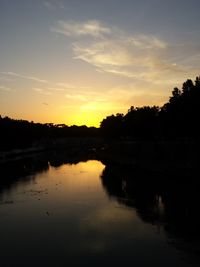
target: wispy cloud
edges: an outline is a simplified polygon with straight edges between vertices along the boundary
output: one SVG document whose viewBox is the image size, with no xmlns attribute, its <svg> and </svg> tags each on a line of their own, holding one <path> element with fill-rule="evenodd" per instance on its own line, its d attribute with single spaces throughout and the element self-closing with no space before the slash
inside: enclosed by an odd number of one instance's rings
<svg viewBox="0 0 200 267">
<path fill-rule="evenodd" d="M 129 43 L 133 45 L 134 47 L 138 47 L 140 49 L 156 49 L 154 48 L 161 49 L 165 49 L 167 46 L 167 44 L 163 41 L 154 36 L 148 35 L 150 36 L 146 35 L 138 34 L 140 35 L 132 36 L 131 36 L 127 38 Z"/>
<path fill-rule="evenodd" d="M 183 50 L 184 48 L 181 44 L 175 47 L 160 37 L 152 35 L 142 34 L 130 34 L 116 27 L 107 26 L 96 20 L 79 22 L 71 21 L 59 21 L 53 30 L 67 36 L 76 37 L 76 43 L 72 38 L 72 50 L 75 59 L 83 61 L 94 66 L 96 71 L 124 77 L 131 79 L 139 79 L 153 83 L 166 82 L 182 79 L 185 74 L 189 72 L 193 75 L 197 69 L 188 67 L 189 65 L 184 64 L 183 57 L 185 53 L 181 52 L 181 57 L 177 59 L 177 53 L 174 53 L 174 50 Z M 83 36 L 89 37 L 91 38 L 82 38 Z M 194 50 L 188 48 L 187 51 Z M 197 58 L 195 53 L 194 57 Z"/>
<path fill-rule="evenodd" d="M 15 79 L 23 79 L 32 81 L 38 83 L 40 87 L 33 87 L 31 86 L 34 91 L 38 93 L 49 95 L 53 94 L 54 93 L 59 93 L 71 91 L 73 90 L 77 91 L 78 90 L 89 90 L 92 88 L 89 86 L 83 86 L 66 82 L 63 82 L 59 81 L 55 82 L 48 80 L 43 79 L 33 76 L 28 75 L 24 75 L 14 72 L 9 71 L 5 72 L 6 71 L 1 71 L 0 74 L 4 75 L 2 76 L 4 77 L 0 77 L 1 80 L 9 82 L 15 81 Z M 1 90 L 6 90 L 7 87 L 3 86 L 5 87 L 2 86 Z M 12 79 L 11 79 L 6 77 L 12 77 Z"/>
<path fill-rule="evenodd" d="M 165 42 L 155 37 L 151 36 L 146 36 L 142 35 L 142 36 L 129 37 L 121 39 L 105 40 L 96 42 L 96 40 L 86 45 L 82 43 L 78 43 L 74 44 L 72 48 L 76 59 L 82 60 L 96 67 L 98 71 L 100 71 L 129 78 L 136 79 L 142 79 L 152 81 L 157 77 L 162 74 L 162 75 L 172 73 L 181 73 L 184 71 L 184 67 L 175 63 L 166 57 L 168 45 Z"/>
<path fill-rule="evenodd" d="M 68 89 L 91 89 L 91 87 L 89 86 L 81 86 L 69 83 L 63 82 L 58 82 L 57 81 L 56 86 L 62 87 L 64 88 L 57 88 L 57 90 L 61 89 L 65 90 Z"/>
<path fill-rule="evenodd" d="M 44 1 L 43 4 L 44 6 L 50 9 L 54 8 L 54 7 L 51 2 L 47 1 Z"/>
<path fill-rule="evenodd" d="M 84 102 L 87 101 L 86 95 L 85 97 L 84 94 L 66 94 L 65 96 L 68 100 L 77 102 L 78 101 Z"/>
<path fill-rule="evenodd" d="M 49 83 L 47 80 L 41 79 L 37 77 L 32 76 L 22 75 L 18 73 L 12 72 L 0 72 L 0 74 L 6 75 L 8 76 L 20 78 L 24 79 L 31 80 L 41 83 Z"/>
<path fill-rule="evenodd" d="M 2 91 L 9 92 L 14 91 L 14 90 L 6 86 L 2 85 L 0 85 L 0 91 Z"/>
<path fill-rule="evenodd" d="M 47 90 L 43 88 L 33 88 L 34 91 L 40 94 L 49 96 L 52 95 L 52 92 Z"/>
<path fill-rule="evenodd" d="M 80 104 L 88 103 L 94 101 L 101 103 L 106 102 L 108 98 L 105 96 L 103 92 L 95 92 L 92 90 L 87 91 L 81 90 L 77 90 L 79 91 L 70 91 L 66 94 L 65 95 L 66 98 L 71 101 L 74 101 Z"/>
<path fill-rule="evenodd" d="M 72 20 L 70 21 L 63 21 L 61 20 L 57 22 L 56 26 L 51 28 L 52 31 L 63 34 L 67 36 L 71 36 L 76 37 L 85 36 L 100 37 L 104 35 L 104 34 L 108 34 L 111 32 L 110 28 L 107 27 L 103 25 L 103 24 L 96 20 L 91 20 L 84 22 L 77 22 Z"/>
<path fill-rule="evenodd" d="M 0 77 L 0 80 L 4 82 L 9 82 L 13 81 L 13 79 L 9 77 L 3 76 L 4 77 Z M 0 72 L 0 74 L 1 74 L 1 73 Z"/>
<path fill-rule="evenodd" d="M 121 112 L 123 113 L 127 112 L 128 107 L 130 107 L 133 103 L 137 103 L 137 106 L 150 105 L 162 105 L 168 98 L 168 92 L 164 93 L 159 91 L 158 89 L 160 85 L 154 84 L 151 88 L 147 88 L 142 82 L 132 83 L 121 86 L 108 89 L 105 95 L 105 92 L 101 91 L 96 92 L 92 91 L 72 91 L 65 94 L 66 104 L 59 107 L 65 109 L 75 109 L 82 112 L 102 112 L 106 114 L 113 113 Z M 139 86 L 140 90 L 137 90 Z"/>
<path fill-rule="evenodd" d="M 55 0 L 50 0 L 52 1 L 48 0 L 50 1 L 44 1 L 43 3 L 44 7 L 45 7 L 51 10 L 54 9 L 58 8 L 61 9 L 65 9 L 65 5 L 64 5 L 63 1 L 59 0 L 61 1 Z"/>
<path fill-rule="evenodd" d="M 123 46 L 123 42 L 116 43 L 115 41 L 109 41 L 95 42 L 89 45 L 82 45 L 78 44 L 78 43 L 73 45 L 73 49 L 75 56 L 76 59 L 80 59 L 98 67 L 111 66 L 128 66 L 132 65 L 134 58 L 133 56 L 128 49 L 127 50 L 125 46 Z"/>
</svg>

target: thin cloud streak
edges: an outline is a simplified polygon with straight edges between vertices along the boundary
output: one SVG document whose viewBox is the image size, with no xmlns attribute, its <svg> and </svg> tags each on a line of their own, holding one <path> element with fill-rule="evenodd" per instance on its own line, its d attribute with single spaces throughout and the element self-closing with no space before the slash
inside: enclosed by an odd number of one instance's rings
<svg viewBox="0 0 200 267">
<path fill-rule="evenodd" d="M 170 44 L 157 36 L 141 34 L 129 34 L 116 27 L 111 27 L 103 24 L 98 20 L 80 22 L 72 21 L 58 21 L 57 27 L 53 30 L 68 37 L 77 37 L 76 42 L 72 41 L 72 49 L 75 59 L 83 61 L 95 67 L 96 71 L 110 74 L 136 80 L 142 80 L 151 83 L 159 83 L 172 84 L 172 81 L 183 80 L 188 72 L 192 77 L 198 69 L 196 68 L 192 68 L 188 65 L 184 64 L 183 55 L 187 55 L 188 58 L 195 55 L 190 55 L 186 53 L 181 53 L 181 57 L 177 58 L 176 53 L 174 53 L 174 45 L 177 49 L 190 51 L 191 46 L 187 49 L 180 44 Z M 83 40 L 84 36 L 91 37 Z"/>
<path fill-rule="evenodd" d="M 48 9 L 53 10 L 58 8 L 59 9 L 65 9 L 65 5 L 64 5 L 63 1 L 59 1 L 55 0 L 57 1 L 45 1 L 43 2 L 43 6 L 47 8 Z"/>
<path fill-rule="evenodd" d="M 43 88 L 34 87 L 33 90 L 37 92 L 42 92 L 44 93 L 46 91 L 48 92 L 46 94 L 51 94 L 54 92 L 62 92 L 70 90 L 88 90 L 92 88 L 89 86 L 80 86 L 73 84 L 65 82 L 54 82 L 43 79 L 36 77 L 27 75 L 23 75 L 18 73 L 9 71 L 5 72 L 6 71 L 1 71 L 0 74 L 7 76 L 13 77 L 21 79 L 29 80 L 34 81 L 39 83 L 44 84 L 49 87 Z M 6 81 L 10 82 L 14 80 L 12 79 L 8 79 L 4 77 L 0 77 L 0 79 Z M 51 91 L 52 92 L 49 92 L 47 91 Z"/>
<path fill-rule="evenodd" d="M 56 23 L 56 26 L 51 28 L 52 31 L 62 34 L 66 36 L 78 37 L 85 36 L 97 37 L 101 37 L 105 34 L 110 34 L 111 31 L 110 28 L 103 26 L 103 24 L 96 20 L 89 20 L 83 23 L 84 22 L 77 22 L 72 20 L 68 21 L 63 21 L 61 20 Z"/>
<path fill-rule="evenodd" d="M 52 92 L 50 92 L 42 88 L 33 88 L 34 91 L 40 94 L 49 96 L 52 95 Z"/>
<path fill-rule="evenodd" d="M 4 75 L 16 77 L 24 79 L 31 80 L 41 83 L 50 83 L 46 80 L 42 79 L 32 76 L 29 76 L 23 75 L 13 72 L 0 72 L 0 74 L 3 74 Z"/>
<path fill-rule="evenodd" d="M 47 1 L 45 1 L 44 0 L 43 5 L 49 9 L 53 9 L 54 7 L 51 2 Z"/>
<path fill-rule="evenodd" d="M 61 87 L 65 87 L 62 89 L 66 89 L 64 90 L 69 89 L 91 89 L 91 87 L 89 86 L 80 86 L 68 83 L 61 82 L 57 82 L 56 85 Z"/>
<path fill-rule="evenodd" d="M 184 67 L 180 65 L 172 63 L 171 61 L 166 58 L 166 56 L 168 45 L 161 40 L 157 38 L 150 36 L 138 36 L 134 37 L 128 37 L 122 41 L 121 38 L 112 40 L 106 40 L 95 42 L 85 45 L 81 43 L 73 44 L 72 48 L 76 59 L 84 61 L 96 67 L 100 71 L 110 73 L 116 75 L 122 76 L 133 79 L 142 79 L 146 81 L 155 81 L 154 76 L 161 76 L 172 73 L 177 73 L 181 74 L 185 71 Z"/>
<path fill-rule="evenodd" d="M 6 86 L 2 85 L 0 87 L 0 91 L 11 92 L 15 91 L 14 90 Z"/>
</svg>

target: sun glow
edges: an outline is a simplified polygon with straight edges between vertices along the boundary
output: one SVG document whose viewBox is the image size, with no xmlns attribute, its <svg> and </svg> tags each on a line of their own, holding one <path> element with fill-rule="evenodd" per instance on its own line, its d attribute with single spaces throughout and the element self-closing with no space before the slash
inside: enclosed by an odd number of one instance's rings
<svg viewBox="0 0 200 267">
<path fill-rule="evenodd" d="M 85 125 L 89 127 L 91 126 L 98 127 L 100 126 L 100 122 L 103 120 L 104 116 L 104 114 L 102 114 L 99 112 L 97 113 L 93 110 L 84 110 L 79 112 L 71 114 L 70 115 L 69 117 L 64 114 L 62 117 L 66 119 L 64 120 L 67 125 L 75 125 L 80 126 Z"/>
<path fill-rule="evenodd" d="M 19 7 L 18 1 L 0 1 L 0 10 L 4 10 L 1 15 L 5 25 L 1 30 L 0 95 L 0 115 L 10 117 L 14 119 L 23 119 L 35 122 L 74 125 L 99 126 L 101 121 L 107 116 L 118 113 L 126 113 L 130 106 L 157 105 L 161 106 L 167 101 L 173 87 L 180 87 L 183 81 L 190 77 L 197 77 L 200 68 L 199 53 L 199 42 L 198 27 L 191 31 L 195 24 L 194 19 L 196 15 L 196 25 L 199 25 L 199 18 L 198 9 L 194 8 L 192 18 L 185 24 L 185 17 L 189 15 L 185 8 L 185 16 L 179 17 L 175 16 L 172 20 L 162 19 L 167 15 L 166 10 L 162 7 L 162 16 L 157 17 L 157 1 L 152 1 L 148 9 L 141 8 L 148 1 L 128 1 L 125 5 L 123 1 L 119 1 L 126 10 L 122 24 L 120 19 L 112 20 L 103 12 L 91 13 L 96 4 L 92 7 L 88 1 L 79 1 L 81 15 L 75 12 L 72 1 L 57 1 L 61 2 L 68 2 L 69 7 L 65 9 L 53 0 L 48 0 L 38 7 L 38 1 L 32 1 Z M 114 11 L 117 7 L 117 15 L 119 6 L 113 1 L 97 1 Z M 21 20 L 15 20 L 16 16 L 9 11 L 12 5 L 16 7 L 11 9 L 16 11 L 17 16 L 25 18 L 23 23 L 26 27 L 21 27 Z M 140 14 L 137 23 L 137 16 L 141 10 L 146 13 L 141 22 Z M 22 16 L 31 10 L 34 14 L 24 17 Z M 155 18 L 155 24 L 147 23 L 148 17 L 150 22 Z M 168 23 L 164 23 L 164 32 L 161 26 L 164 21 Z M 165 1 L 165 5 L 170 9 L 170 5 Z M 170 21 L 175 22 L 172 29 Z M 188 27 L 185 32 L 183 25 Z M 127 18 L 130 11 L 132 15 Z M 7 34 L 12 32 L 17 34 Z"/>
</svg>

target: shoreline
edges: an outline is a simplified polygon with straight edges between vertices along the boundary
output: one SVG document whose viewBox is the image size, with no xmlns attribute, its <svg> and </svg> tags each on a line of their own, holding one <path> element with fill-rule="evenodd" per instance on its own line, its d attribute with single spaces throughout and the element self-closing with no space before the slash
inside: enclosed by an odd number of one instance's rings
<svg viewBox="0 0 200 267">
<path fill-rule="evenodd" d="M 41 153 L 48 154 L 54 153 L 63 154 L 68 158 L 80 158 L 80 156 L 86 156 L 90 158 L 99 160 L 104 163 L 109 164 L 115 164 L 130 167 L 134 169 L 137 169 L 153 171 L 160 173 L 166 173 L 181 172 L 188 175 L 198 170 L 200 159 L 199 152 L 200 146 L 199 142 L 167 141 L 124 141 L 117 140 L 110 142 L 105 142 L 101 139 L 90 139 L 70 138 L 72 139 L 58 140 L 56 142 L 52 142 L 51 145 L 43 146 L 42 145 L 23 149 L 17 149 L 1 152 L 0 153 L 0 163 L 1 165 L 34 156 L 34 157 Z"/>
</svg>

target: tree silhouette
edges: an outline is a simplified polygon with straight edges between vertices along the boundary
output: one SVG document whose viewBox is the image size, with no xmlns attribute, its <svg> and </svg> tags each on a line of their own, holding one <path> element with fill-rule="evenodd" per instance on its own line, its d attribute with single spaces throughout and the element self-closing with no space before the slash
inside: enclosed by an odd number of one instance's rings
<svg viewBox="0 0 200 267">
<path fill-rule="evenodd" d="M 190 79 L 184 82 L 182 87 L 182 91 L 175 87 L 172 93 L 172 97 L 170 97 L 169 102 L 165 104 L 162 108 L 160 113 L 161 121 L 165 122 L 165 131 L 167 126 L 172 132 L 176 132 L 179 136 L 183 137 L 192 138 L 197 138 L 200 133 L 198 129 L 198 121 L 200 113 L 199 105 L 200 97 L 200 81 L 198 76 L 194 84 Z"/>
<path fill-rule="evenodd" d="M 175 87 L 172 92 L 172 96 L 168 98 L 170 100 L 160 108 L 156 106 L 151 107 L 147 106 L 141 107 L 137 107 L 131 106 L 126 114 L 114 115 L 109 116 L 101 122 L 101 127 L 103 134 L 107 136 L 124 137 L 129 137 L 137 139 L 153 139 L 157 138 L 174 139 L 178 139 L 182 138 L 187 139 L 196 139 L 200 137 L 199 125 L 198 124 L 200 113 L 199 103 L 200 99 L 200 77 L 196 77 L 195 83 L 189 79 L 183 83 L 182 89 Z"/>
<path fill-rule="evenodd" d="M 117 113 L 119 114 L 109 116 L 101 122 L 101 127 L 100 125 L 102 135 L 107 137 L 110 138 L 115 138 L 121 136 L 123 133 L 123 121 L 124 117 L 123 114 Z"/>
<path fill-rule="evenodd" d="M 148 106 L 138 107 L 131 106 L 125 115 L 120 113 L 108 116 L 101 121 L 100 130 L 94 127 L 78 126 L 75 125 L 69 126 L 62 124 L 45 123 L 45 124 L 30 122 L 23 120 L 14 120 L 8 117 L 4 117 L 0 116 L 0 150 L 31 146 L 36 143 L 40 143 L 51 142 L 51 140 L 56 138 L 77 137 L 103 136 L 109 139 L 130 139 L 140 140 L 171 139 L 176 140 L 180 139 L 191 140 L 199 140 L 200 136 L 200 129 L 199 125 L 200 111 L 199 105 L 200 99 L 200 77 L 196 77 L 194 82 L 189 79 L 185 82 L 184 82 L 181 90 L 176 87 L 173 90 L 168 102 L 161 107 L 154 106 L 152 107 Z"/>
<path fill-rule="evenodd" d="M 126 115 L 124 117 L 124 121 L 125 135 L 130 136 L 138 138 L 143 138 L 152 137 L 155 132 L 156 125 L 158 116 L 159 108 L 155 106 L 152 107 L 146 106 L 142 107 L 136 107 L 138 108 L 131 107 L 128 111 Z M 147 136 L 147 132 L 148 130 L 148 134 Z"/>
<path fill-rule="evenodd" d="M 15 120 L 8 117 L 0 117 L 0 150 L 5 150 L 17 148 L 25 148 L 33 146 L 44 145 L 53 142 L 53 140 L 60 138 L 73 137 L 94 137 L 99 134 L 97 128 L 93 127 L 81 126 L 68 126 L 64 124 L 58 124 L 58 125 L 51 123 L 45 123 L 45 124 L 29 122 L 24 120 Z"/>
</svg>

